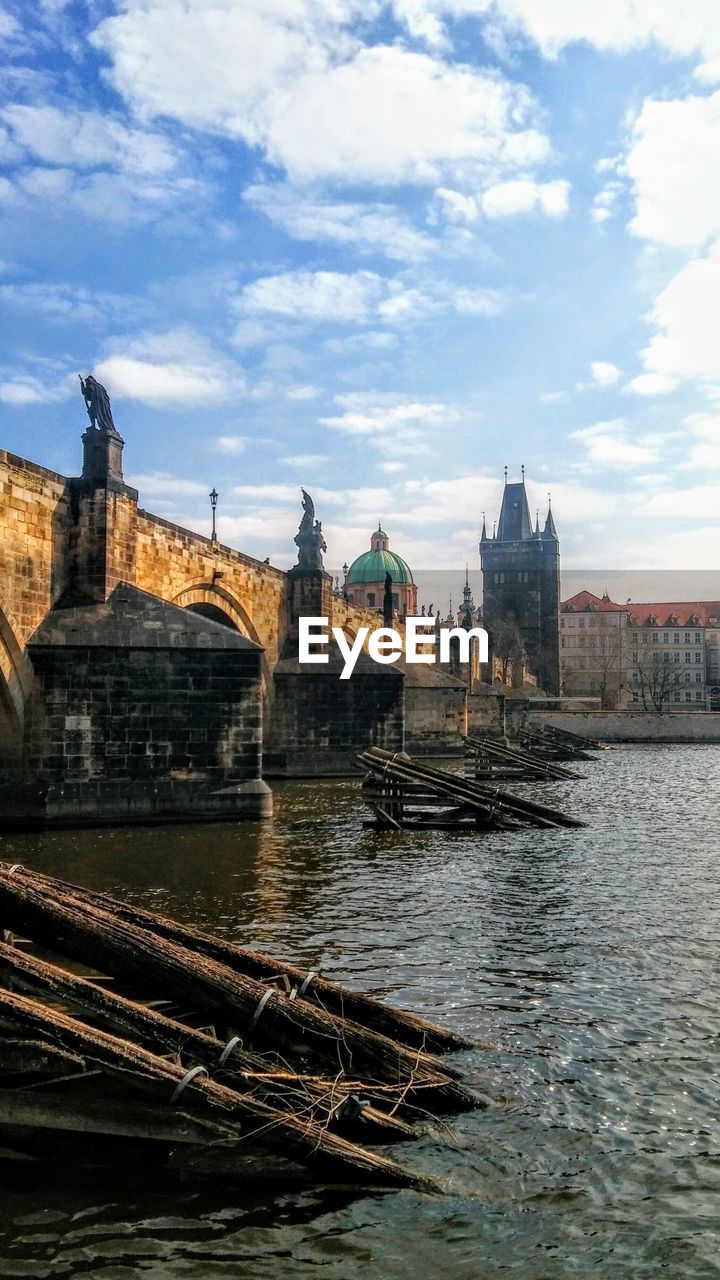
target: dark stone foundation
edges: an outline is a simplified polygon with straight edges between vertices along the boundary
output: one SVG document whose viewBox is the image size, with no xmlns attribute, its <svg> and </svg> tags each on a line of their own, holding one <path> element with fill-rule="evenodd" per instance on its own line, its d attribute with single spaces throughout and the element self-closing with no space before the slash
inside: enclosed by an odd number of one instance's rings
<svg viewBox="0 0 720 1280">
<path fill-rule="evenodd" d="M 122 583 L 105 602 L 68 600 L 51 611 L 27 645 L 36 683 L 27 707 L 24 748 L 25 788 L 3 797 L 2 822 L 6 825 L 62 825 L 269 816 L 272 810 L 271 793 L 261 779 L 262 736 L 261 649 L 239 633 Z"/>
</svg>

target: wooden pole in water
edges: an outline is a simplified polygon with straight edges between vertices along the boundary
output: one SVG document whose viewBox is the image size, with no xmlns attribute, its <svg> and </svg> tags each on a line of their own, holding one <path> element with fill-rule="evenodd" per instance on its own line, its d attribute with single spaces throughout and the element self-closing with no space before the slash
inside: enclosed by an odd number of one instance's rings
<svg viewBox="0 0 720 1280">
<path fill-rule="evenodd" d="M 255 1042 L 274 1048 L 292 1061 L 315 1060 L 334 1073 L 344 1070 L 356 1077 L 392 1084 L 407 1081 L 409 1095 L 417 1085 L 422 1091 L 424 1104 L 466 1109 L 472 1096 L 457 1080 L 457 1073 L 441 1067 L 434 1058 L 396 1043 L 382 1035 L 305 1002 L 300 1005 L 278 989 L 268 987 L 209 958 L 124 921 L 70 894 L 49 895 L 42 885 L 34 884 L 30 872 L 21 876 L 5 866 L 0 866 L 0 919 L 16 932 L 26 932 L 43 944 L 99 969 L 147 984 L 149 972 L 155 987 L 220 1019 Z"/>
<path fill-rule="evenodd" d="M 0 942 L 0 986 L 62 1002 L 98 1020 L 114 1034 L 118 1034 L 162 1055 L 173 1055 L 191 1065 L 202 1064 L 211 1074 L 243 1092 L 250 1092 L 282 1110 L 309 1112 L 317 1122 L 329 1123 L 349 1093 L 359 1092 L 370 1102 L 373 1090 L 359 1082 L 311 1077 L 276 1068 L 259 1055 L 247 1052 L 241 1043 L 223 1043 L 214 1036 L 172 1019 L 153 1009 L 99 986 L 93 982 Z M 409 1125 L 368 1105 L 362 1111 L 362 1124 L 367 1140 L 389 1142 L 418 1135 Z M 389 1107 L 402 1096 L 399 1088 L 396 1095 L 378 1093 L 378 1099 Z M 342 1129 L 342 1109 L 336 1122 Z M 0 1048 L 0 1065 L 4 1059 Z"/>
<path fill-rule="evenodd" d="M 266 1147 L 297 1152 L 301 1157 L 327 1163 L 335 1170 L 364 1181 L 436 1191 L 440 1190 L 439 1183 L 428 1176 L 405 1169 L 394 1162 L 367 1151 L 310 1122 L 276 1110 L 257 1100 L 235 1091 L 199 1073 L 191 1077 L 185 1067 L 100 1030 L 88 1027 L 64 1014 L 42 1007 L 26 997 L 0 990 L 0 1017 L 34 1036 L 49 1040 L 97 1065 L 104 1071 L 122 1073 L 123 1080 L 152 1096 L 161 1107 L 179 1106 L 193 1116 L 221 1122 L 234 1128 L 237 1139 Z"/>
<path fill-rule="evenodd" d="M 79 887 L 16 865 L 14 874 L 21 877 L 31 875 L 33 883 L 51 895 L 58 893 L 95 905 L 124 921 L 181 945 L 263 983 L 284 982 L 286 990 L 296 989 L 295 1001 L 301 1009 L 304 1001 L 378 1032 L 410 1048 L 420 1049 L 429 1054 L 442 1053 L 471 1048 L 472 1043 L 460 1035 L 417 1015 L 393 1008 L 369 996 L 328 980 L 316 973 L 312 974 L 266 953 L 253 951 L 207 933 L 195 926 L 177 922 L 154 912 L 124 903 L 108 895 Z"/>
</svg>

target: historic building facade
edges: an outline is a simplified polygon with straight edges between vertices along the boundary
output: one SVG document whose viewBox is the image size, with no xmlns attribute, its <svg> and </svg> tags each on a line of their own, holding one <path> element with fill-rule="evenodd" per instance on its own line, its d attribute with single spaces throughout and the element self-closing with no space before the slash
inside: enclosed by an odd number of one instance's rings
<svg viewBox="0 0 720 1280">
<path fill-rule="evenodd" d="M 562 690 L 568 696 L 598 696 L 604 708 L 659 711 L 720 710 L 720 602 L 656 602 L 615 604 L 606 593 L 601 598 L 583 590 L 561 604 L 560 647 Z"/>
<path fill-rule="evenodd" d="M 512 648 L 514 631 L 521 644 L 529 668 L 547 694 L 560 693 L 559 632 L 560 581 L 559 576 L 559 543 L 550 505 L 542 531 L 537 520 L 533 530 L 525 485 L 524 470 L 521 482 L 508 483 L 506 478 L 499 520 L 492 535 L 488 536 L 484 520 L 479 548 L 483 581 L 483 619 L 491 638 L 491 647 L 496 655 L 502 645 Z"/>
</svg>

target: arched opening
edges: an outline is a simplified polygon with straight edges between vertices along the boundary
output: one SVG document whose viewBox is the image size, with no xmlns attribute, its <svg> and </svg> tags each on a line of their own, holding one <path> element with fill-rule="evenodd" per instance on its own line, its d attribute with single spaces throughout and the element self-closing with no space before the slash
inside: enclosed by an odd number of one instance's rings
<svg viewBox="0 0 720 1280">
<path fill-rule="evenodd" d="M 712 687 L 710 690 L 710 709 L 713 711 L 720 711 L 720 687 Z"/>
<path fill-rule="evenodd" d="M 183 606 L 188 610 L 201 616 L 218 623 L 238 633 L 240 629 L 229 615 L 216 605 L 201 601 Z"/>
</svg>

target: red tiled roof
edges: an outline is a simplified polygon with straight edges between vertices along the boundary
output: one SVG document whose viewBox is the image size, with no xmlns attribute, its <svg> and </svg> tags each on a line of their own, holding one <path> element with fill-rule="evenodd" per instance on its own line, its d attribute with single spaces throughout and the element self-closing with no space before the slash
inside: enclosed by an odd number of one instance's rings
<svg viewBox="0 0 720 1280">
<path fill-rule="evenodd" d="M 621 605 L 605 600 L 587 591 L 583 590 L 561 604 L 561 610 L 578 612 L 589 611 L 626 613 L 638 626 L 646 623 L 650 617 L 656 618 L 658 626 L 670 625 L 669 618 L 678 617 L 678 625 L 689 625 L 691 617 L 696 616 L 702 626 L 720 625 L 720 601 L 651 602 L 631 603 Z"/>
<path fill-rule="evenodd" d="M 623 607 L 636 624 L 645 623 L 651 616 L 656 618 L 659 626 L 668 625 L 670 618 L 677 616 L 680 625 L 688 625 L 691 617 L 696 616 L 702 626 L 709 626 L 713 621 L 716 626 L 720 620 L 720 601 L 687 601 L 683 602 L 671 602 L 631 603 Z"/>
<path fill-rule="evenodd" d="M 600 598 L 586 590 L 582 590 L 561 604 L 561 610 L 568 612 L 596 611 L 601 612 L 626 612 L 626 607 L 618 605 L 612 602 Z"/>
</svg>

